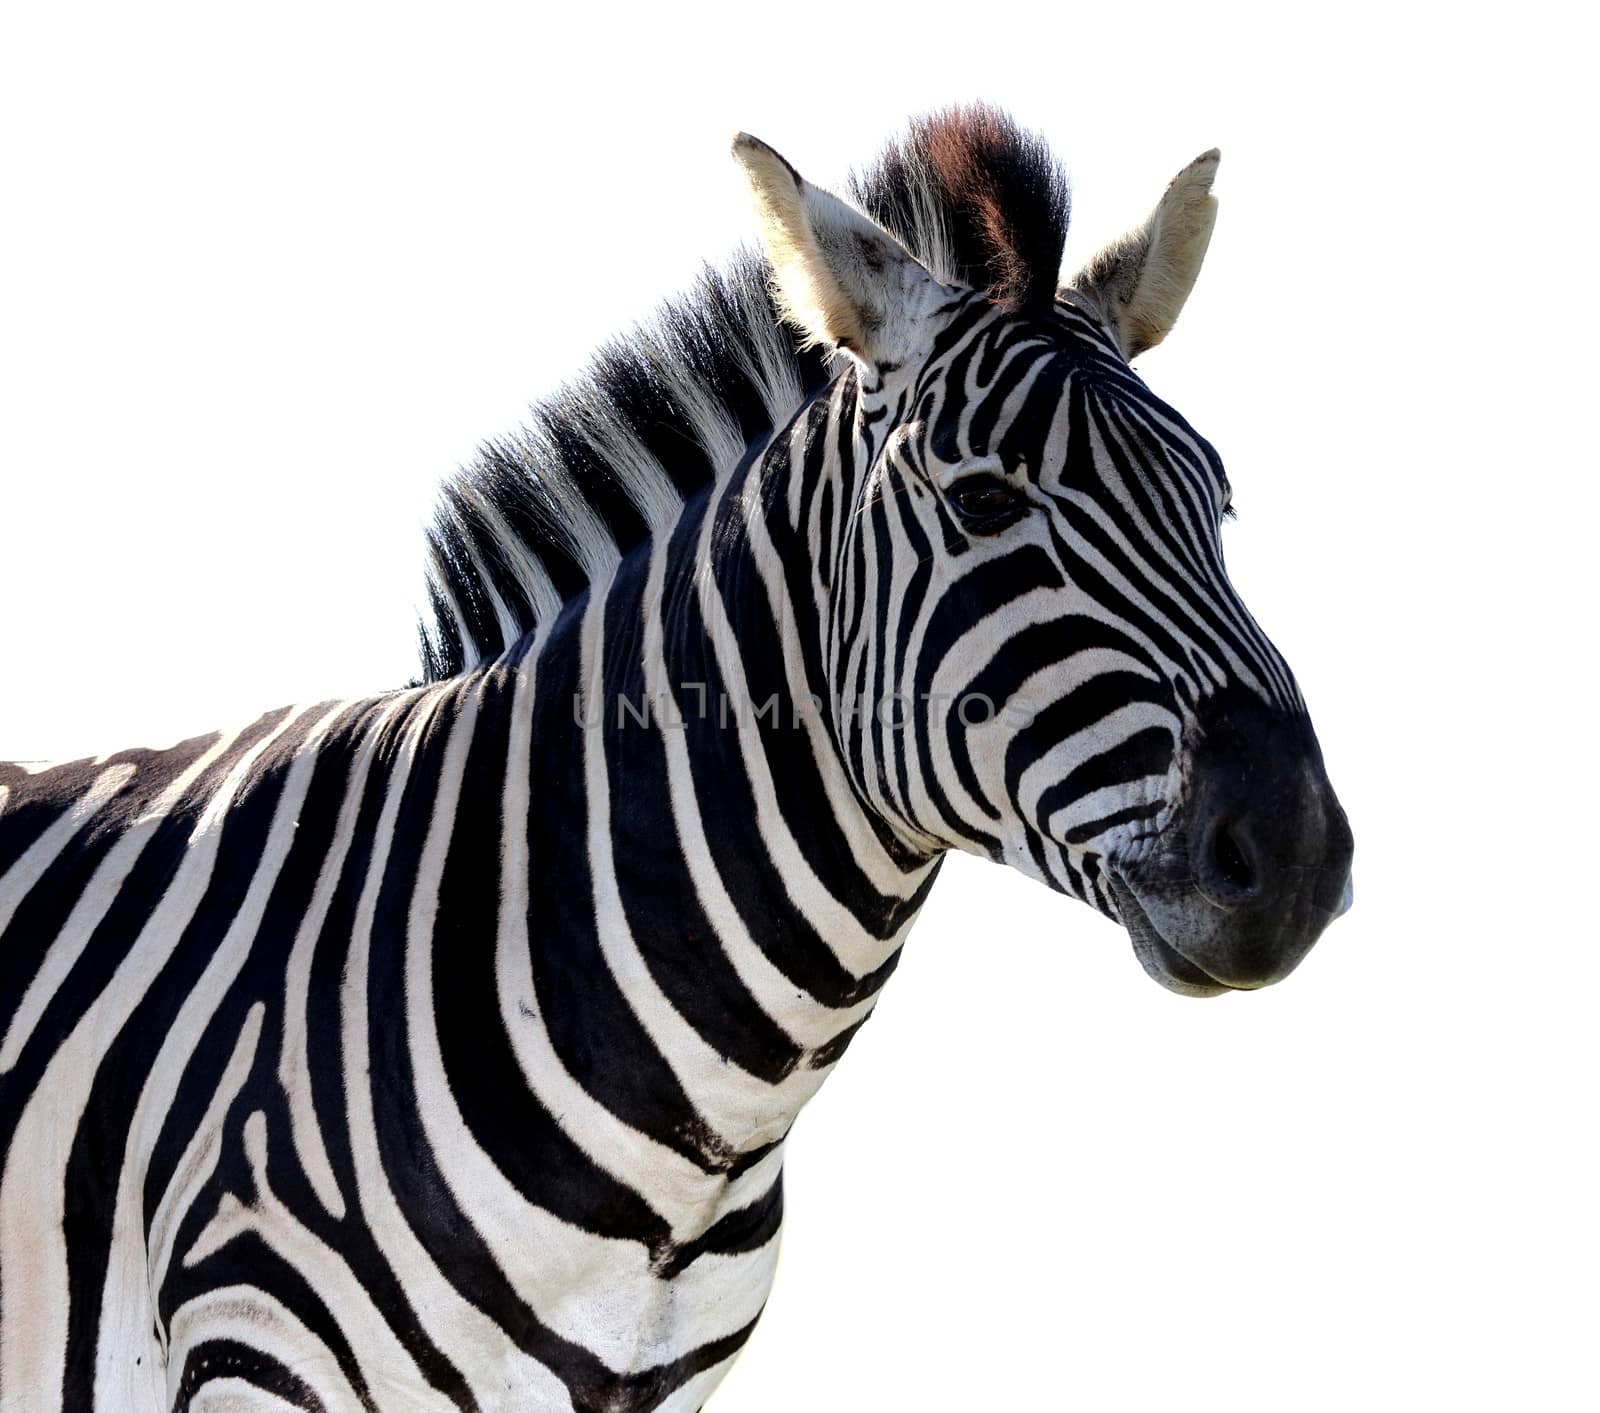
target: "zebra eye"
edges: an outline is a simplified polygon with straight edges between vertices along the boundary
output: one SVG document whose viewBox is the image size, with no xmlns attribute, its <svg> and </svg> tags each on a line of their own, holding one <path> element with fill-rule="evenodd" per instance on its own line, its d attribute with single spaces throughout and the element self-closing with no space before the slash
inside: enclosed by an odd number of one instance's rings
<svg viewBox="0 0 1600 1413">
<path fill-rule="evenodd" d="M 1008 484 L 994 476 L 976 475 L 967 477 L 949 491 L 949 499 L 960 516 L 974 529 L 986 532 L 1001 528 L 1012 522 L 1027 504 Z"/>
</svg>

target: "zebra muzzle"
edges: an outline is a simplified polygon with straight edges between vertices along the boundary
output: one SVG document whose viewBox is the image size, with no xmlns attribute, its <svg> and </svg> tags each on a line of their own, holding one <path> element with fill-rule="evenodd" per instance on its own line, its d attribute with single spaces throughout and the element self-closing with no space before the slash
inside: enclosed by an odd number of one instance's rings
<svg viewBox="0 0 1600 1413">
<path fill-rule="evenodd" d="M 1148 972 L 1169 989 L 1192 995 L 1215 995 L 1227 990 L 1257 989 L 1283 979 L 1302 961 L 1328 924 L 1351 906 L 1353 838 L 1346 816 L 1331 787 L 1308 718 L 1272 709 L 1244 693 L 1229 693 L 1208 702 L 1190 745 L 1189 796 L 1150 854 L 1125 871 L 1112 867 L 1113 891 L 1136 953 Z"/>
</svg>

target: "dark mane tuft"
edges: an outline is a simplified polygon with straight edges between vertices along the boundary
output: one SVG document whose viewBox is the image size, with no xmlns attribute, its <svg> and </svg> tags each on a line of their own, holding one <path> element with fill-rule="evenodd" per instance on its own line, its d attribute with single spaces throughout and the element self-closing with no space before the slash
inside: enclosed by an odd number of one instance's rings
<svg viewBox="0 0 1600 1413">
<path fill-rule="evenodd" d="M 891 231 L 941 279 L 983 290 L 997 303 L 1014 310 L 1051 301 L 1056 292 L 1070 212 L 1070 191 L 1063 168 L 1042 139 L 1023 129 L 999 109 L 982 103 L 949 108 L 914 121 L 905 140 L 890 144 L 871 170 L 850 180 L 850 193 L 868 214 Z"/>
<path fill-rule="evenodd" d="M 654 319 L 597 352 L 585 374 L 534 407 L 527 427 L 483 446 L 475 460 L 446 480 L 428 533 L 427 604 L 419 629 L 424 680 L 441 680 L 490 661 L 559 613 L 560 607 L 590 584 L 605 581 L 622 554 L 677 523 L 687 500 L 726 475 L 776 433 L 833 374 L 827 355 L 801 348 L 771 301 L 764 261 L 746 251 L 721 271 L 707 270 L 690 294 L 664 306 Z M 1066 177 L 1044 143 L 992 107 L 974 105 L 920 119 L 865 175 L 850 179 L 852 196 L 942 279 L 978 288 L 1012 308 L 1054 296 L 1068 214 Z"/>
<path fill-rule="evenodd" d="M 419 630 L 424 681 L 442 680 L 490 660 L 548 618 L 637 543 L 675 523 L 687 499 L 736 465 L 747 450 L 769 438 L 829 378 L 827 356 L 798 348 L 796 335 L 780 320 L 767 288 L 767 266 L 754 252 L 743 251 L 722 270 L 706 269 L 690 293 L 665 305 L 625 340 L 614 340 L 595 353 L 585 374 L 533 407 L 526 427 L 482 446 L 475 460 L 445 481 L 429 531 L 428 602 Z"/>
</svg>

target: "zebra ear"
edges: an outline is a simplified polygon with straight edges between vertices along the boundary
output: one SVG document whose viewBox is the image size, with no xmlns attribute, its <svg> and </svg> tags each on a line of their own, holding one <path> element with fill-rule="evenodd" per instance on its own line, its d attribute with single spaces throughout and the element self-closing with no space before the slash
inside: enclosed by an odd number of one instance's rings
<svg viewBox="0 0 1600 1413">
<path fill-rule="evenodd" d="M 807 182 L 778 152 L 743 132 L 735 137 L 732 149 L 749 182 L 762 227 L 763 250 L 773 270 L 772 285 L 783 317 L 807 335 L 811 344 L 830 344 L 868 363 L 891 358 L 908 348 L 911 328 L 925 305 L 921 295 L 935 286 L 933 278 L 887 231 L 829 192 Z"/>
<path fill-rule="evenodd" d="M 1221 154 L 1214 148 L 1194 160 L 1173 179 L 1154 211 L 1143 223 L 1097 254 L 1066 286 L 1095 302 L 1111 329 L 1128 360 L 1161 342 L 1171 329 L 1193 287 L 1209 243 L 1216 215 L 1216 199 L 1210 192 Z"/>
</svg>

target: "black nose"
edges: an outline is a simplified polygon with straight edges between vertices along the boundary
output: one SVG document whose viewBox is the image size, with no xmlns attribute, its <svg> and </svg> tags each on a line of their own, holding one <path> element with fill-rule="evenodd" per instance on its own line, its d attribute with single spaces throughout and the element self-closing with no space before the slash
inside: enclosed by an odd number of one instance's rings
<svg viewBox="0 0 1600 1413">
<path fill-rule="evenodd" d="M 1209 928 L 1200 916 L 1192 920 L 1208 940 L 1192 958 L 1218 979 L 1234 985 L 1262 985 L 1291 971 L 1341 904 L 1349 877 L 1353 843 L 1350 827 L 1327 779 L 1314 733 L 1304 714 L 1275 708 L 1254 694 L 1235 688 L 1219 693 L 1201 704 L 1191 745 L 1191 796 L 1187 812 L 1187 854 L 1197 900 L 1215 921 Z"/>
</svg>

